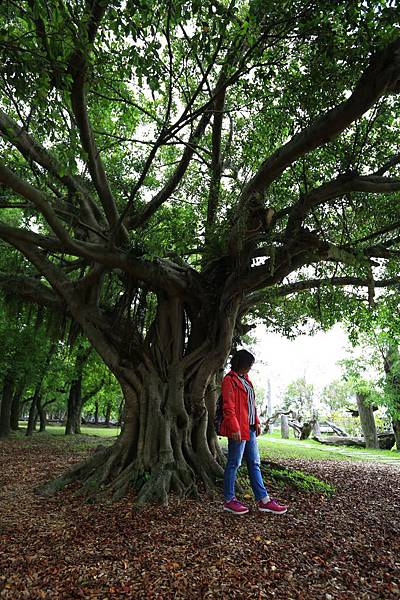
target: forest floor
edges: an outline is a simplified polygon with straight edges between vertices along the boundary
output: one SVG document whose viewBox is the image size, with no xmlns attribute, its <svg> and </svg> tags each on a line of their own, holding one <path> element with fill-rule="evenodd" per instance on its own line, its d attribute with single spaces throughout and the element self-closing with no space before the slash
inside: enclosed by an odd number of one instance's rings
<svg viewBox="0 0 400 600">
<path fill-rule="evenodd" d="M 337 487 L 332 497 L 287 489 L 271 491 L 290 506 L 288 512 L 280 516 L 258 513 L 254 506 L 248 515 L 237 517 L 223 512 L 221 500 L 171 500 L 169 507 L 150 506 L 140 511 L 134 509 L 132 496 L 111 505 L 107 502 L 85 503 L 70 488 L 49 499 L 35 495 L 34 486 L 59 474 L 86 455 L 99 440 L 50 438 L 37 434 L 31 440 L 18 438 L 0 442 L 0 599 L 16 600 L 21 598 L 50 600 L 87 598 L 92 600 L 125 599 L 222 599 L 327 600 L 400 599 L 400 469 L 394 465 L 345 460 L 283 458 L 280 462 L 313 474 Z"/>
</svg>

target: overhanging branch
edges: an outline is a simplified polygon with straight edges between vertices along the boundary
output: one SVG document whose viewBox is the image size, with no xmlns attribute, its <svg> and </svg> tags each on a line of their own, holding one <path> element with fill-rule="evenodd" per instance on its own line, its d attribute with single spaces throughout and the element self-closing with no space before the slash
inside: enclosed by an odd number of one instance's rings
<svg viewBox="0 0 400 600">
<path fill-rule="evenodd" d="M 336 277 L 321 279 L 316 278 L 278 286 L 270 290 L 261 290 L 248 295 L 242 305 L 241 310 L 243 314 L 258 304 L 264 301 L 267 302 L 274 298 L 284 297 L 304 291 L 325 286 L 345 287 L 349 286 L 370 288 L 370 282 L 369 278 L 346 276 L 341 277 Z M 396 286 L 400 286 L 400 277 L 395 277 L 374 281 L 374 287 L 380 287 L 382 288 Z"/>
<path fill-rule="evenodd" d="M 254 195 L 263 194 L 270 184 L 280 176 L 288 166 L 292 164 L 300 157 L 335 138 L 352 123 L 370 109 L 381 96 L 387 92 L 399 92 L 400 64 L 400 38 L 396 40 L 371 58 L 370 62 L 349 98 L 332 109 L 277 150 L 263 162 L 257 172 L 244 188 L 238 204 L 237 213 L 239 215 L 246 211 L 248 205 Z M 232 229 L 229 244 L 230 254 L 236 254 L 241 250 L 239 225 L 238 221 Z"/>
<path fill-rule="evenodd" d="M 55 294 L 52 289 L 40 282 L 40 280 L 30 277 L 19 275 L 11 275 L 0 272 L 0 288 L 7 293 L 11 293 L 24 301 L 46 307 L 53 311 L 66 312 L 66 306 L 59 296 Z"/>
<path fill-rule="evenodd" d="M 4 138 L 8 140 L 22 155 L 29 163 L 33 161 L 42 167 L 53 177 L 62 183 L 77 199 L 81 206 L 83 211 L 83 215 L 89 226 L 97 228 L 105 224 L 104 219 L 99 211 L 90 195 L 89 191 L 80 178 L 65 172 L 64 168 L 54 156 L 21 127 L 8 115 L 0 108 L 0 130 Z"/>
<path fill-rule="evenodd" d="M 15 228 L 0 222 L 0 238 L 4 240 L 23 252 L 29 260 L 29 252 L 36 258 L 41 255 L 38 247 L 59 254 L 67 253 L 87 259 L 91 263 L 97 263 L 111 269 L 119 269 L 129 274 L 135 279 L 146 283 L 150 290 L 162 290 L 173 293 L 186 293 L 191 285 L 196 285 L 193 279 L 197 274 L 188 267 L 181 267 L 168 260 L 157 259 L 153 261 L 131 256 L 127 253 L 117 250 L 112 251 L 101 245 L 75 240 L 73 244 L 73 248 L 63 244 L 58 240 L 37 234 L 33 232 L 19 228 Z M 49 266 L 57 267 L 49 262 Z"/>
<path fill-rule="evenodd" d="M 400 180 L 373 175 L 366 176 L 350 175 L 343 175 L 319 187 L 312 190 L 307 194 L 301 197 L 299 200 L 290 210 L 288 222 L 286 229 L 286 236 L 293 236 L 301 226 L 303 221 L 313 208 L 351 192 L 380 193 L 384 193 L 400 191 Z"/>
</svg>

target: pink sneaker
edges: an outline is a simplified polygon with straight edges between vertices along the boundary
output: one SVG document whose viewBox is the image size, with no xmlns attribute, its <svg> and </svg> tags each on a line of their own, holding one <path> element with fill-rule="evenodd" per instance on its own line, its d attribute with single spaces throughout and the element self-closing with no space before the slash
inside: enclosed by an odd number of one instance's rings
<svg viewBox="0 0 400 600">
<path fill-rule="evenodd" d="M 223 510 L 237 515 L 241 515 L 245 514 L 249 512 L 249 508 L 244 504 L 239 501 L 235 498 L 234 498 L 228 502 L 225 502 L 223 506 Z"/>
<path fill-rule="evenodd" d="M 282 514 L 286 513 L 288 507 L 284 505 L 279 504 L 275 499 L 270 499 L 268 503 L 263 503 L 261 499 L 257 504 L 258 504 L 258 510 L 262 512 L 270 512 L 276 514 Z"/>
</svg>

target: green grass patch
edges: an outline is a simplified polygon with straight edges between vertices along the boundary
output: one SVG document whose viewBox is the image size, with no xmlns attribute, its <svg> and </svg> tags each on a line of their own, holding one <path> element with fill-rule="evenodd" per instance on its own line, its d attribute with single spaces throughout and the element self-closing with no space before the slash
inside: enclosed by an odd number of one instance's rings
<svg viewBox="0 0 400 600">
<path fill-rule="evenodd" d="M 300 470 L 296 470 L 273 464 L 261 464 L 261 469 L 264 479 L 271 481 L 281 490 L 288 487 L 294 489 L 306 492 L 320 494 L 330 497 L 335 493 L 335 487 L 319 479 L 315 476 L 304 472 Z M 252 496 L 252 490 L 246 467 L 242 465 L 238 471 L 237 480 L 242 492 L 247 497 Z"/>
<path fill-rule="evenodd" d="M 330 460 L 371 461 L 383 459 L 400 460 L 400 452 L 376 449 L 366 449 L 355 447 L 340 447 L 323 445 L 313 440 L 283 439 L 268 434 L 260 437 L 258 442 L 261 456 L 266 459 L 274 461 L 279 459 L 292 458 L 316 460 Z"/>
<path fill-rule="evenodd" d="M 81 426 L 81 435 L 93 436 L 100 437 L 114 437 L 120 434 L 121 429 L 117 427 L 106 427 L 87 425 L 89 426 Z M 61 424 L 57 424 L 49 423 L 46 427 L 46 431 L 42 433 L 34 432 L 34 436 L 39 435 L 48 434 L 61 436 L 65 436 L 65 426 Z M 22 433 L 25 433 L 27 426 L 27 422 L 19 422 L 19 426 Z"/>
<path fill-rule="evenodd" d="M 303 491 L 322 494 L 329 497 L 333 495 L 335 491 L 335 487 L 319 479 L 314 475 L 305 473 L 300 470 L 280 469 L 272 467 L 272 468 L 266 470 L 266 474 L 277 483 L 279 487 L 283 487 L 288 486 Z"/>
<path fill-rule="evenodd" d="M 298 459 L 321 460 L 346 460 L 346 457 L 339 453 L 332 447 L 324 447 L 323 451 L 316 441 L 317 447 L 309 446 L 306 441 L 294 440 L 269 439 L 268 436 L 260 436 L 258 443 L 261 457 L 266 460 L 277 461 L 281 459 Z"/>
<path fill-rule="evenodd" d="M 90 450 L 95 448 L 99 445 L 106 446 L 112 445 L 121 429 L 113 428 L 97 428 L 89 426 L 81 428 L 82 434 L 65 435 L 65 427 L 58 425 L 48 425 L 45 432 L 34 432 L 31 437 L 26 437 L 26 423 L 22 423 L 21 429 L 17 432 L 12 433 L 11 438 L 20 440 L 22 446 L 26 448 L 45 446 L 55 448 L 65 454 L 76 453 L 86 453 Z"/>
</svg>

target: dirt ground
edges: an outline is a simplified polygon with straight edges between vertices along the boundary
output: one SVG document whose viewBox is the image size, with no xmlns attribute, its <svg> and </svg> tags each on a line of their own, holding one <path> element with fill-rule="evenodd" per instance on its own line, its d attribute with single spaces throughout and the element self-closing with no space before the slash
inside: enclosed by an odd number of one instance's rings
<svg viewBox="0 0 400 600">
<path fill-rule="evenodd" d="M 400 470 L 397 466 L 347 462 L 286 460 L 284 464 L 302 468 L 335 485 L 338 491 L 332 498 L 290 490 L 280 491 L 279 499 L 290 504 L 289 512 L 280 516 L 258 513 L 254 506 L 248 515 L 238 517 L 223 512 L 221 500 L 172 501 L 168 507 L 152 506 L 138 512 L 133 507 L 132 496 L 114 504 L 105 503 L 87 504 L 74 495 L 74 490 L 65 490 L 50 500 L 36 495 L 33 489 L 38 483 L 60 473 L 83 456 L 38 442 L 28 443 L 15 439 L 0 442 L 0 598 L 13 600 L 22 598 L 55 600 L 85 598 L 101 600 L 122 598 L 129 599 L 222 599 L 327 600 L 400 599 Z"/>
</svg>

